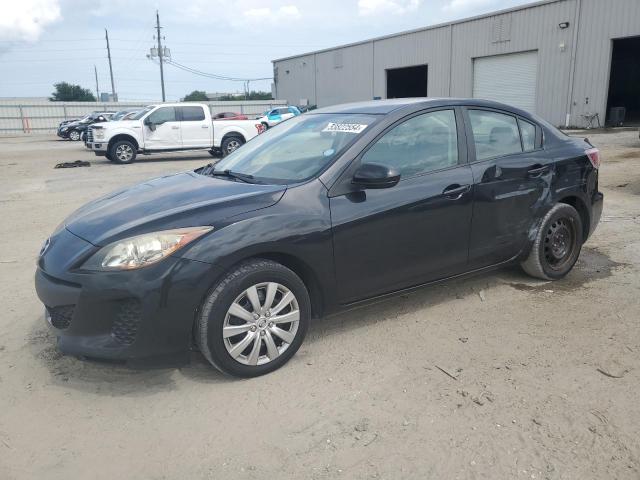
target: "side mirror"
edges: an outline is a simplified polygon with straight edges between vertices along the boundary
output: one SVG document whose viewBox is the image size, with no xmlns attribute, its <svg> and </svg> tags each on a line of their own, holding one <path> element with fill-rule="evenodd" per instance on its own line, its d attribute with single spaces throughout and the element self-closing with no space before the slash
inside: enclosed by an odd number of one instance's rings
<svg viewBox="0 0 640 480">
<path fill-rule="evenodd" d="M 356 170 L 351 183 L 365 189 L 381 189 L 393 187 L 400 181 L 400 173 L 395 169 L 380 164 L 370 163 L 364 163 Z"/>
<path fill-rule="evenodd" d="M 156 127 L 156 125 L 147 117 L 144 121 L 144 123 L 151 131 L 155 131 Z"/>
</svg>

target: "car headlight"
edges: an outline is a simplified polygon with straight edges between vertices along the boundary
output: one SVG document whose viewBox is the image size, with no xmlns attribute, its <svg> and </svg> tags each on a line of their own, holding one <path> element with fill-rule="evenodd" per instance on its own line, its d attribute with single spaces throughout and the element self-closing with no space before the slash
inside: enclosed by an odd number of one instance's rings
<svg viewBox="0 0 640 480">
<path fill-rule="evenodd" d="M 68 128 L 68 127 L 65 126 L 61 128 L 61 132 L 62 130 L 63 132 L 69 129 Z"/>
<path fill-rule="evenodd" d="M 105 134 L 104 130 L 100 129 L 94 129 L 93 131 L 95 140 L 96 139 L 104 139 L 105 135 Z"/>
<path fill-rule="evenodd" d="M 86 261 L 82 268 L 86 270 L 100 270 L 104 271 L 127 270 L 142 268 L 160 261 L 201 236 L 214 229 L 209 226 L 200 226 L 155 232 L 132 237 L 115 242 L 102 248 Z"/>
</svg>

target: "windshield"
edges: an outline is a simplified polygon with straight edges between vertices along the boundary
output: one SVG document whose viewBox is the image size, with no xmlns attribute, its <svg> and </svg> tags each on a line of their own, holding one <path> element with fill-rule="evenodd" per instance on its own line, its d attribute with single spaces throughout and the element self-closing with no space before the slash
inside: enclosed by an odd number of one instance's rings
<svg viewBox="0 0 640 480">
<path fill-rule="evenodd" d="M 357 114 L 315 114 L 298 116 L 284 122 L 260 135 L 216 164 L 214 172 L 230 171 L 239 174 L 252 176 L 255 181 L 261 183 L 293 183 L 306 180 L 314 176 L 330 163 L 368 127 L 378 119 L 375 115 Z"/>
<path fill-rule="evenodd" d="M 132 116 L 127 119 L 134 120 L 138 120 L 155 108 L 155 106 L 149 106 L 139 111 L 139 112 Z"/>
</svg>

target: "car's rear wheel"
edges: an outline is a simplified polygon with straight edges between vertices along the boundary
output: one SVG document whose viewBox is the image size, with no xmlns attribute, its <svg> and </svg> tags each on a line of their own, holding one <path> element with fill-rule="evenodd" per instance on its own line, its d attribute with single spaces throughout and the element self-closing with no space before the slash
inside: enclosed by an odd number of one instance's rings
<svg viewBox="0 0 640 480">
<path fill-rule="evenodd" d="M 269 124 L 266 122 L 261 122 L 262 126 L 263 126 L 265 131 L 269 129 Z"/>
<path fill-rule="evenodd" d="M 81 137 L 81 136 L 80 132 L 76 130 L 71 130 L 73 131 L 69 132 L 69 139 L 73 141 L 79 141 Z"/>
<path fill-rule="evenodd" d="M 303 282 L 294 272 L 280 264 L 269 260 L 255 259 L 241 264 L 226 275 L 207 296 L 198 317 L 196 327 L 196 341 L 202 353 L 214 366 L 224 373 L 241 377 L 254 377 L 274 371 L 286 363 L 296 352 L 304 340 L 311 314 L 309 294 Z"/>
<path fill-rule="evenodd" d="M 533 277 L 549 280 L 554 280 L 562 278 L 570 272 L 579 257 L 583 240 L 582 235 L 582 223 L 581 218 L 575 208 L 567 204 L 557 204 L 547 213 L 542 221 L 533 245 L 528 257 L 522 264 L 524 271 Z"/>
<path fill-rule="evenodd" d="M 224 138 L 221 144 L 222 156 L 226 156 L 232 153 L 245 143 L 243 138 L 236 136 L 230 136 Z"/>
<path fill-rule="evenodd" d="M 135 145 L 131 142 L 127 140 L 119 140 L 121 141 L 114 142 L 109 149 L 108 154 L 113 162 L 120 164 L 129 164 L 134 162 L 136 158 L 136 149 Z"/>
</svg>

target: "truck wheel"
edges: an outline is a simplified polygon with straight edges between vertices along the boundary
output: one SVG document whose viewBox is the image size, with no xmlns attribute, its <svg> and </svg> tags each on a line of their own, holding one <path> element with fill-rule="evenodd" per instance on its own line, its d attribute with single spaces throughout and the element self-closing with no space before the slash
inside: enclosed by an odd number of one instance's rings
<svg viewBox="0 0 640 480">
<path fill-rule="evenodd" d="M 243 138 L 236 136 L 231 136 L 224 138 L 221 145 L 222 155 L 224 157 L 232 153 L 233 152 L 245 143 Z"/>
<path fill-rule="evenodd" d="M 578 259 L 583 241 L 582 234 L 582 223 L 580 215 L 571 205 L 559 203 L 548 212 L 542 221 L 528 257 L 521 265 L 524 271 L 534 277 L 546 280 L 556 280 L 562 278 L 569 273 Z"/>
<path fill-rule="evenodd" d="M 119 164 L 129 164 L 134 162 L 136 158 L 136 149 L 135 145 L 131 142 L 127 140 L 121 140 L 114 143 L 109 149 L 108 154 L 112 161 Z"/>
<path fill-rule="evenodd" d="M 224 373 L 240 377 L 254 377 L 274 371 L 286 363 L 295 353 L 303 342 L 311 316 L 311 303 L 305 284 L 294 272 L 280 264 L 269 260 L 253 259 L 240 264 L 232 270 L 213 288 L 205 299 L 196 321 L 195 339 L 200 350 L 210 363 Z"/>
<path fill-rule="evenodd" d="M 81 133 L 75 130 L 72 130 L 69 134 L 69 139 L 73 141 L 79 141 L 81 138 Z"/>
</svg>

